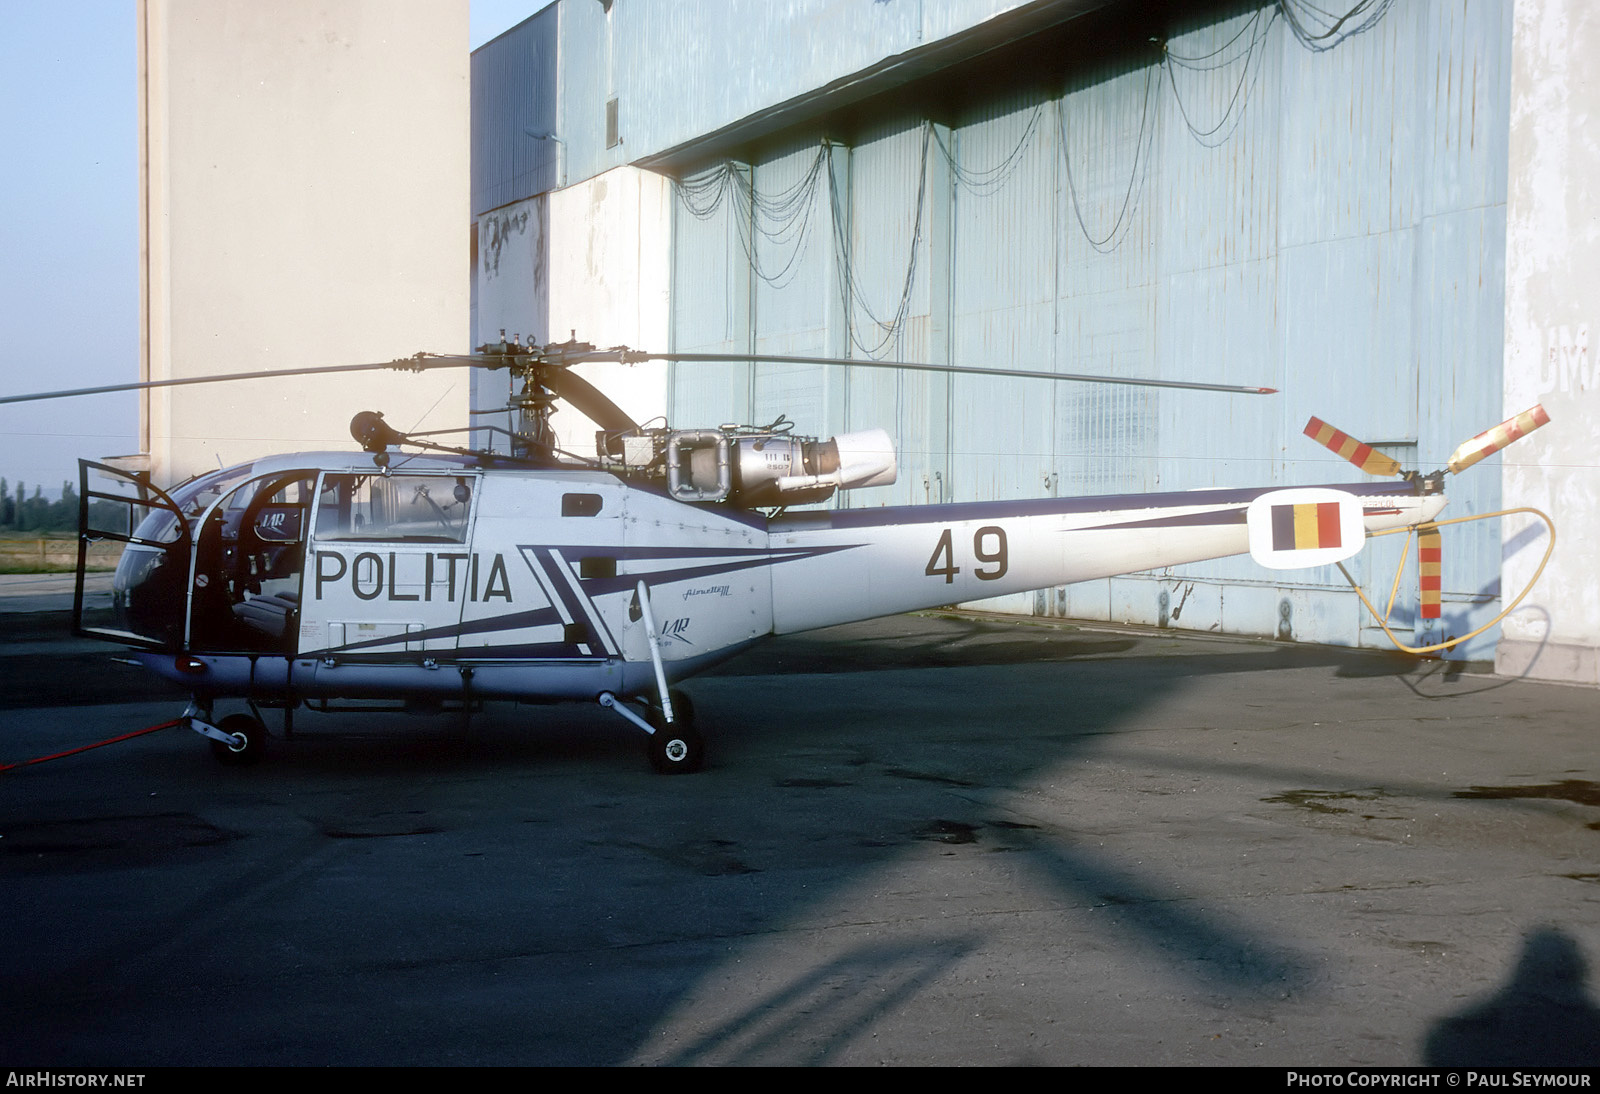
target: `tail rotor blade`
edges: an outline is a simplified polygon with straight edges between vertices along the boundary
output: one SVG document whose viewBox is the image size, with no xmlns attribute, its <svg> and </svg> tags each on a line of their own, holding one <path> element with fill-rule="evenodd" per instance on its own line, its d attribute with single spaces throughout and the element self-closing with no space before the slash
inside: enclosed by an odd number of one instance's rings
<svg viewBox="0 0 1600 1094">
<path fill-rule="evenodd" d="M 1419 616 L 1423 619 L 1437 619 L 1441 617 L 1442 575 L 1442 551 L 1441 534 L 1438 527 L 1418 530 L 1419 602 Z"/>
<path fill-rule="evenodd" d="M 1500 450 L 1534 430 L 1548 423 L 1550 419 L 1542 405 L 1537 404 L 1531 408 L 1480 434 L 1459 446 L 1449 459 L 1448 468 L 1451 473 L 1458 473 Z"/>
<path fill-rule="evenodd" d="M 1366 473 L 1383 476 L 1399 475 L 1402 470 L 1401 465 L 1395 460 L 1346 434 L 1314 416 L 1309 419 L 1304 434 Z"/>
</svg>

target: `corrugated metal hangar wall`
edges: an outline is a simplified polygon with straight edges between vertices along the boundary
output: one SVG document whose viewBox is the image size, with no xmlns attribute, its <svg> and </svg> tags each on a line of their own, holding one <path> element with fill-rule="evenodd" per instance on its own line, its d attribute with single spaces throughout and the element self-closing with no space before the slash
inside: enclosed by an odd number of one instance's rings
<svg viewBox="0 0 1600 1094">
<path fill-rule="evenodd" d="M 827 125 L 804 126 L 745 165 L 719 162 L 683 177 L 673 227 L 673 349 L 840 355 L 1248 384 L 1281 388 L 1270 397 L 773 365 L 678 368 L 672 385 L 674 422 L 766 422 L 783 413 L 816 434 L 883 425 L 897 438 L 903 471 L 897 486 L 845 496 L 847 506 L 1352 480 L 1351 469 L 1300 434 L 1314 413 L 1426 471 L 1439 467 L 1457 443 L 1500 419 L 1509 6 L 1420 0 L 1376 7 L 1363 30 L 1322 51 L 1298 37 L 1278 7 L 1238 9 L 1157 27 L 1114 9 L 1056 36 L 1060 67 L 958 89 L 936 76 Z M 1007 609 L 1329 641 L 1385 644 L 1336 570 L 1270 574 L 1243 558 L 1059 589 Z M 1500 541 L 1490 524 L 1447 542 L 1444 634 L 1464 633 L 1497 611 Z M 1451 484 L 1457 509 L 1497 509 L 1500 475 L 1491 467 Z M 1376 545 L 1355 560 L 1370 596 L 1386 598 L 1398 551 Z M 1016 63 L 1035 67 L 1045 58 L 1032 47 Z M 1479 641 L 1466 654 L 1486 658 L 1493 645 Z"/>
<path fill-rule="evenodd" d="M 789 417 L 811 435 L 883 425 L 898 439 L 902 472 L 896 486 L 842 496 L 846 506 L 1353 480 L 1361 475 L 1300 435 L 1311 413 L 1381 446 L 1410 468 L 1438 469 L 1458 442 L 1500 419 L 1510 4 L 1431 0 L 1365 2 L 1337 31 L 1312 6 L 1108 3 L 911 5 L 863 3 L 660 5 L 556 4 L 562 62 L 553 124 L 566 135 L 562 161 L 528 168 L 576 186 L 626 162 L 671 174 L 669 328 L 672 349 L 820 354 L 1250 384 L 1282 389 L 1268 397 L 813 367 L 676 367 L 665 408 L 679 427 Z M 1268 574 L 1245 558 L 1076 586 L 999 605 L 1011 610 L 1343 643 L 1386 644 L 1336 570 Z M 1444 620 L 1428 637 L 1465 633 L 1497 611 L 1501 543 L 1487 522 L 1446 538 Z M 1451 483 L 1455 512 L 1497 508 L 1500 474 L 1492 463 Z M 1358 556 L 1354 571 L 1371 594 L 1386 599 L 1400 548 L 1391 538 Z M 1414 562 L 1401 582 L 1404 619 L 1415 597 Z M 487 312 L 479 270 L 479 332 L 499 326 Z M 1458 655 L 1489 657 L 1493 630 Z M 474 182 L 482 253 L 488 205 Z"/>
</svg>

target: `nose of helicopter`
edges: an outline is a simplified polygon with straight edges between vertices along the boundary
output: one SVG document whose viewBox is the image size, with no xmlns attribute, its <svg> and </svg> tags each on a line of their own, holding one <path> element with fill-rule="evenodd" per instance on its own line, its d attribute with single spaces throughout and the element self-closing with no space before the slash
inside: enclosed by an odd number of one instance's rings
<svg viewBox="0 0 1600 1094">
<path fill-rule="evenodd" d="M 125 549 L 113 576 L 112 587 L 113 609 L 117 627 L 131 634 L 168 646 L 176 646 L 182 639 L 184 614 L 187 602 L 184 574 L 169 553 L 160 549 L 134 543 Z"/>
</svg>

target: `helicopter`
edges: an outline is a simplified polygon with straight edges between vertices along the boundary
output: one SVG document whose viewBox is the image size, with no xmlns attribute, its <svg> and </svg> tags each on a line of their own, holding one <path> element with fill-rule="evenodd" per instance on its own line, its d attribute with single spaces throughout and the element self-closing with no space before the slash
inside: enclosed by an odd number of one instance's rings
<svg viewBox="0 0 1600 1094">
<path fill-rule="evenodd" d="M 471 355 L 418 355 L 396 361 L 138 383 L 0 398 L 0 404 L 119 390 L 388 368 L 505 368 L 520 385 L 502 411 L 518 416 L 509 436 L 509 451 L 443 445 L 434 434 L 402 434 L 370 410 L 350 422 L 361 451 L 275 455 L 201 474 L 167 490 L 110 464 L 80 459 L 80 541 L 73 632 L 129 645 L 142 665 L 192 693 L 180 722 L 207 738 L 220 762 L 251 765 L 263 756 L 267 734 L 260 707 L 282 709 L 287 736 L 295 709 L 387 699 L 425 710 L 497 700 L 595 703 L 642 731 L 655 770 L 681 774 L 702 768 L 706 750 L 688 696 L 673 686 L 770 636 L 1243 553 L 1273 570 L 1340 564 L 1376 534 L 1418 535 L 1422 616 L 1439 613 L 1438 538 L 1446 474 L 1463 470 L 1549 420 L 1537 405 L 1460 446 L 1442 471 L 1419 474 L 1313 417 L 1305 434 L 1384 482 L 856 508 L 814 509 L 840 492 L 893 484 L 899 471 L 892 439 L 881 428 L 824 438 L 796 435 L 791 422 L 692 429 L 637 423 L 571 368 L 588 361 L 737 361 L 845 365 L 1270 394 L 1271 388 L 824 357 L 648 352 L 578 342 L 526 345 L 502 338 Z M 122 542 L 109 619 L 93 618 L 83 598 L 89 546 L 100 539 Z M 561 451 L 550 418 L 563 401 L 599 425 L 593 458 Z M 243 699 L 251 711 L 215 716 L 218 702 Z"/>
</svg>

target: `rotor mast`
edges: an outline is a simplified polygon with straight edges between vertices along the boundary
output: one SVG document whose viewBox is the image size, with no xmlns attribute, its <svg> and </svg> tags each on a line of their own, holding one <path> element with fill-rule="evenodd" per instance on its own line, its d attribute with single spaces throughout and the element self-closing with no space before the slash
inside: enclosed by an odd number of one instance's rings
<svg viewBox="0 0 1600 1094">
<path fill-rule="evenodd" d="M 550 419 L 554 412 L 558 395 L 544 383 L 545 367 L 555 355 L 546 351 L 566 349 L 569 353 L 575 349 L 594 350 L 592 345 L 576 342 L 575 335 L 566 346 L 554 343 L 546 347 L 522 344 L 517 334 L 508 342 L 502 327 L 499 342 L 482 344 L 477 351 L 485 357 L 483 364 L 492 371 L 504 367 L 511 372 L 511 388 L 506 409 L 516 412 L 511 437 L 512 455 L 518 459 L 549 460 L 555 456 L 555 435 Z"/>
<path fill-rule="evenodd" d="M 478 347 L 479 363 L 492 370 L 504 368 L 512 373 L 512 388 L 506 409 L 517 412 L 512 437 L 512 453 L 514 457 L 538 461 L 555 459 L 558 449 L 556 433 L 550 421 L 558 402 L 564 401 L 610 432 L 626 432 L 638 426 L 600 392 L 570 370 L 573 365 L 587 361 L 610 360 L 631 364 L 650 359 L 650 355 L 623 347 L 601 350 L 591 343 L 578 341 L 574 332 L 567 342 L 551 342 L 542 346 L 521 344 L 519 335 L 507 342 L 503 328 L 499 341 Z"/>
</svg>

